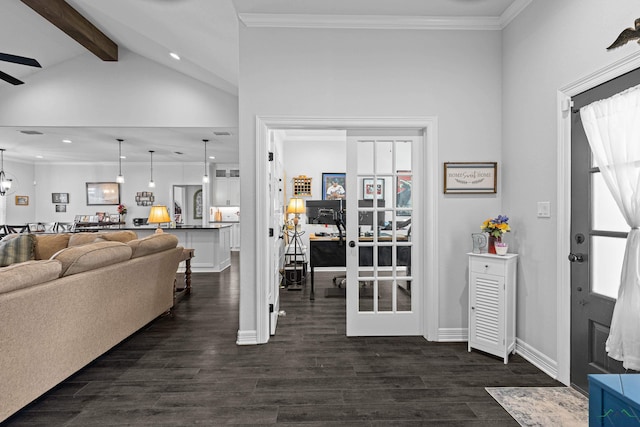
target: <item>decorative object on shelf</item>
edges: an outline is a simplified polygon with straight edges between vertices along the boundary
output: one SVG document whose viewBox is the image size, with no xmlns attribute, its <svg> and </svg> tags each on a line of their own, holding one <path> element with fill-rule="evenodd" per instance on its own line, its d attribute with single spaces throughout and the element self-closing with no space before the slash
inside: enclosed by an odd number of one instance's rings
<svg viewBox="0 0 640 427">
<path fill-rule="evenodd" d="M 346 173 L 322 173 L 322 189 L 323 193 L 322 200 L 345 199 L 346 197 L 346 193 L 345 189 L 346 183 Z"/>
<path fill-rule="evenodd" d="M 24 196 L 16 195 L 15 198 L 15 204 L 17 205 L 24 206 L 28 206 L 29 204 L 29 196 Z"/>
<path fill-rule="evenodd" d="M 150 180 L 148 184 L 148 187 L 151 188 L 155 188 L 155 183 L 153 180 L 153 156 L 154 150 L 149 150 L 150 156 Z"/>
<path fill-rule="evenodd" d="M 136 195 L 135 199 L 138 206 L 151 206 L 155 200 L 153 192 L 137 192 Z"/>
<path fill-rule="evenodd" d="M 497 162 L 446 162 L 444 165 L 444 193 L 449 194 L 467 194 L 490 193 L 497 193 Z"/>
<path fill-rule="evenodd" d="M 204 145 L 204 173 L 202 181 L 204 183 L 209 183 L 209 177 L 207 169 L 207 145 L 208 139 L 203 139 Z"/>
<path fill-rule="evenodd" d="M 55 204 L 65 204 L 69 203 L 69 193 L 52 193 L 52 203 Z"/>
<path fill-rule="evenodd" d="M 494 245 L 496 254 L 499 255 L 503 256 L 507 254 L 508 248 L 508 244 L 505 242 L 500 242 L 502 241 L 498 242 L 494 242 L 496 243 Z"/>
<path fill-rule="evenodd" d="M 486 247 L 487 247 L 487 237 L 485 233 L 472 233 L 473 248 L 472 253 L 482 253 L 484 252 Z"/>
<path fill-rule="evenodd" d="M 312 197 L 312 178 L 308 177 L 305 175 L 301 175 L 293 178 L 293 195 L 296 197 Z"/>
<path fill-rule="evenodd" d="M 3 147 L 0 151 L 0 196 L 4 196 L 10 189 L 12 184 L 12 180 L 7 178 L 4 171 L 4 154 L 5 150 Z M 16 204 L 18 204 L 17 199 L 16 200 Z"/>
<path fill-rule="evenodd" d="M 117 139 L 118 143 L 119 151 L 118 159 L 119 167 L 119 171 L 118 175 L 116 179 L 116 182 L 120 183 L 124 183 L 125 182 L 124 177 L 122 174 L 122 167 L 121 169 L 122 164 L 122 160 L 121 145 L 124 140 L 122 139 Z"/>
<path fill-rule="evenodd" d="M 376 199 L 385 199 L 385 195 L 384 186 L 385 182 L 383 178 L 378 178 L 375 187 L 373 178 L 365 178 L 362 180 L 363 186 L 363 199 L 374 199 L 374 193 Z"/>
<path fill-rule="evenodd" d="M 87 205 L 116 205 L 120 204 L 120 195 L 119 184 L 116 182 L 86 182 L 86 193 Z"/>
<path fill-rule="evenodd" d="M 127 212 L 127 207 L 123 204 L 119 204 L 117 208 L 118 215 L 117 222 L 123 221 L 124 223 L 125 219 L 125 216 Z M 114 221 L 110 218 L 111 221 L 113 222 Z"/>
<path fill-rule="evenodd" d="M 163 205 L 155 205 L 151 207 L 148 219 L 148 224 L 157 224 L 157 227 L 155 233 L 163 233 L 162 229 L 160 228 L 160 224 L 165 223 L 170 223 L 171 219 L 167 207 Z"/>
<path fill-rule="evenodd" d="M 509 219 L 507 216 L 499 215 L 495 218 L 485 220 L 481 227 L 482 231 L 489 233 L 489 241 L 488 252 L 496 255 L 495 242 L 502 242 L 502 235 L 507 232 L 510 232 L 510 227 L 508 223 Z"/>
</svg>

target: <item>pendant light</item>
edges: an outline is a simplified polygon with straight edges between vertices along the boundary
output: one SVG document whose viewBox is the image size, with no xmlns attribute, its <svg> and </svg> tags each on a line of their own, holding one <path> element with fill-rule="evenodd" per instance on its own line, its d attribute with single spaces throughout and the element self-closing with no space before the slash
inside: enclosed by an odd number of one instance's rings
<svg viewBox="0 0 640 427">
<path fill-rule="evenodd" d="M 11 187 L 12 180 L 7 178 L 4 171 L 4 153 L 5 149 L 3 147 L 0 151 L 0 196 L 4 196 Z"/>
<path fill-rule="evenodd" d="M 209 183 L 209 178 L 207 168 L 207 145 L 208 139 L 203 139 L 204 145 L 204 173 L 202 181 L 204 183 Z"/>
<path fill-rule="evenodd" d="M 151 188 L 155 188 L 155 183 L 153 180 L 153 156 L 154 150 L 149 150 L 151 162 L 150 160 L 150 180 L 148 184 L 148 187 Z"/>
<path fill-rule="evenodd" d="M 121 145 L 123 141 L 123 139 L 117 139 L 119 148 L 119 156 L 118 160 L 119 164 L 119 173 L 116 179 L 116 182 L 120 183 L 124 183 L 125 182 L 124 177 L 122 174 L 122 162 Z"/>
</svg>

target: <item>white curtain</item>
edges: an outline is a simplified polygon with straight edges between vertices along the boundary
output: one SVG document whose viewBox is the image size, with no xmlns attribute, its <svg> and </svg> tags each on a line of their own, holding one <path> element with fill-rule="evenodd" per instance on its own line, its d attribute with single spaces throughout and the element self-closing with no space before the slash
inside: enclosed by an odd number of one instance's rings
<svg viewBox="0 0 640 427">
<path fill-rule="evenodd" d="M 606 350 L 610 358 L 621 361 L 626 369 L 640 370 L 640 184 L 640 85 L 603 100 L 584 106 L 580 111 L 582 121 L 596 164 L 600 169 L 602 175 L 617 204 L 630 228 L 624 256 L 618 298 L 615 305 L 610 332 L 606 345 Z"/>
</svg>

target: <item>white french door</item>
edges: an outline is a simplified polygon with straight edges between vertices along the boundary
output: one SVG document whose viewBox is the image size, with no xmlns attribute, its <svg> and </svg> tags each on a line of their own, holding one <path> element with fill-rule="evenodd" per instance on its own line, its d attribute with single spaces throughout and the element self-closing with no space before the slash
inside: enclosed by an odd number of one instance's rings
<svg viewBox="0 0 640 427">
<path fill-rule="evenodd" d="M 415 167 L 423 149 L 422 137 L 350 137 L 347 142 L 346 207 L 347 321 L 347 336 L 377 336 L 422 335 L 421 321 L 422 275 L 419 246 L 414 243 L 412 235 L 421 235 L 421 196 L 424 192 L 420 187 L 422 170 Z"/>
</svg>

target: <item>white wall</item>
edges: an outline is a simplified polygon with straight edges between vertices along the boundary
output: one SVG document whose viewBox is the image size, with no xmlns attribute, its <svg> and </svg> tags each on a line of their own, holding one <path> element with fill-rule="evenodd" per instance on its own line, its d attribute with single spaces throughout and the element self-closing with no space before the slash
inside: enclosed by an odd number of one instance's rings
<svg viewBox="0 0 640 427">
<path fill-rule="evenodd" d="M 0 224 L 20 225 L 29 222 L 34 216 L 36 211 L 37 201 L 35 197 L 35 189 L 33 184 L 34 178 L 34 165 L 25 162 L 11 161 L 5 158 L 4 163 L 4 170 L 7 178 L 12 179 L 12 187 L 5 196 L 0 196 Z M 15 197 L 16 195 L 29 196 L 29 205 L 15 205 Z"/>
<path fill-rule="evenodd" d="M 255 116 L 260 115 L 351 117 L 381 116 L 392 117 L 438 116 L 440 166 L 445 161 L 501 161 L 501 33 L 493 31 L 462 32 L 456 31 L 261 29 L 240 27 L 240 157 L 243 213 L 241 262 L 243 270 L 241 282 L 240 332 L 249 334 L 256 329 L 255 266 L 255 231 L 256 199 Z M 440 308 L 439 319 L 441 328 L 467 328 L 467 300 L 466 253 L 471 247 L 470 233 L 478 231 L 482 220 L 500 213 L 502 189 L 497 196 L 439 196 L 438 205 L 439 226 L 438 245 L 440 253 Z"/>
</svg>

